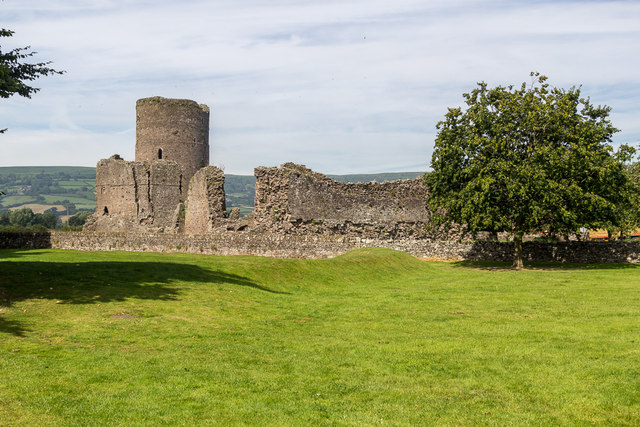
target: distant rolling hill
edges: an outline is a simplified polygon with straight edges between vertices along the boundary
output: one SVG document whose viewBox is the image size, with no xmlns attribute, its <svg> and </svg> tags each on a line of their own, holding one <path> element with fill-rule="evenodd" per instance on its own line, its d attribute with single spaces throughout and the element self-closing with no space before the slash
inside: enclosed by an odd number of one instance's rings
<svg viewBox="0 0 640 427">
<path fill-rule="evenodd" d="M 345 182 L 369 182 L 374 181 L 378 182 L 391 181 L 406 179 L 413 179 L 425 174 L 425 172 L 392 172 L 388 173 L 368 174 L 327 175 L 327 176 L 336 181 Z"/>
<path fill-rule="evenodd" d="M 6 195 L 0 197 L 0 211 L 25 207 L 30 207 L 35 212 L 56 208 L 55 212 L 60 215 L 75 212 L 79 210 L 95 210 L 95 167 L 43 166 L 33 167 L 0 167 L 0 188 Z M 225 187 L 227 208 L 240 207 L 242 215 L 252 211 L 255 192 L 255 177 L 250 175 L 242 175 L 226 174 L 225 179 Z M 421 176 L 425 172 L 403 172 L 399 173 L 328 175 L 331 179 L 342 182 L 366 182 L 375 181 L 379 182 L 403 179 L 411 179 Z"/>
<path fill-rule="evenodd" d="M 23 207 L 31 208 L 35 213 L 52 212 L 61 217 L 71 215 L 80 210 L 95 210 L 95 167 L 75 167 L 39 166 L 37 167 L 0 167 L 0 190 L 6 194 L 0 197 L 0 210 L 17 209 Z"/>
</svg>

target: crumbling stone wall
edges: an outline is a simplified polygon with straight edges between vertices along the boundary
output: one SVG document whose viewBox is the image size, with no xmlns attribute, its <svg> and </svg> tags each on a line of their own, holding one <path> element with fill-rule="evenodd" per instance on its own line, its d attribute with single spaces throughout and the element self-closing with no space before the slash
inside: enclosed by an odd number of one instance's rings
<svg viewBox="0 0 640 427">
<path fill-rule="evenodd" d="M 188 183 L 197 170 L 209 164 L 209 120 L 210 112 L 208 106 L 198 104 L 194 101 L 183 99 L 170 99 L 156 96 L 148 98 L 139 99 L 136 103 L 136 140 L 135 161 L 155 162 L 157 160 L 168 160 L 177 162 L 182 168 L 185 183 Z"/>
<path fill-rule="evenodd" d="M 417 257 L 436 260 L 474 260 L 511 262 L 513 257 L 513 243 L 491 242 L 434 241 L 422 239 L 369 239 L 354 237 L 323 235 L 303 235 L 224 231 L 200 235 L 132 233 L 58 232 L 0 232 L 0 249 L 17 249 L 56 248 L 61 249 L 178 252 L 223 255 L 234 255 L 247 254 L 283 258 L 322 258 L 333 257 L 358 248 L 369 247 L 381 247 L 404 251 Z M 586 242 L 573 241 L 569 242 L 523 242 L 523 254 L 527 262 L 615 263 L 640 263 L 640 242 L 613 241 L 609 242 Z"/>
<path fill-rule="evenodd" d="M 175 162 L 163 160 L 152 163 L 144 162 L 127 162 L 115 154 L 112 158 L 99 160 L 96 169 L 96 211 L 87 221 L 85 229 L 95 231 L 113 231 L 136 230 L 143 228 L 153 231 L 175 231 L 178 223 L 177 208 L 181 202 L 183 189 L 181 167 Z"/>
<path fill-rule="evenodd" d="M 98 162 L 96 166 L 96 214 L 107 215 L 118 213 L 125 217 L 135 218 L 142 209 L 143 212 L 150 208 L 147 206 L 139 206 L 136 202 L 137 199 L 136 176 L 144 175 L 140 169 L 136 175 L 136 168 L 134 164 L 125 162 L 120 156 L 115 155 L 108 159 L 103 159 Z"/>
<path fill-rule="evenodd" d="M 430 215 L 426 207 L 427 189 L 421 178 L 380 183 L 344 183 L 334 181 L 322 174 L 312 171 L 304 166 L 291 163 L 286 163 L 277 168 L 260 167 L 255 169 L 256 183 L 256 191 L 253 221 L 258 225 L 279 232 L 304 234 L 311 233 L 397 238 L 406 237 L 425 238 L 429 236 L 428 229 Z"/>
<path fill-rule="evenodd" d="M 224 174 L 222 170 L 213 166 L 209 166 L 199 170 L 192 178 L 189 186 L 188 195 L 185 208 L 185 219 L 184 232 L 188 234 L 202 234 L 211 232 L 218 219 L 223 219 L 226 215 L 226 207 L 224 187 Z"/>
</svg>

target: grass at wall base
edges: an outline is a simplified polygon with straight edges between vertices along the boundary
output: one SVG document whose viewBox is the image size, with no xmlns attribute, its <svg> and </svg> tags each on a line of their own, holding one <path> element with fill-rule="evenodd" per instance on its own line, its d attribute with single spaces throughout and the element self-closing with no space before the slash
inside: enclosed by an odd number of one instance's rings
<svg viewBox="0 0 640 427">
<path fill-rule="evenodd" d="M 0 258 L 0 424 L 5 425 L 189 425 L 196 424 L 307 425 L 526 424 L 553 425 L 597 424 L 636 425 L 640 424 L 640 268 L 635 265 L 533 265 L 516 273 L 505 264 L 423 262 L 403 253 L 382 249 L 362 249 L 330 260 L 282 260 L 247 256 L 221 257 L 199 255 L 45 250 L 2 250 Z"/>
</svg>

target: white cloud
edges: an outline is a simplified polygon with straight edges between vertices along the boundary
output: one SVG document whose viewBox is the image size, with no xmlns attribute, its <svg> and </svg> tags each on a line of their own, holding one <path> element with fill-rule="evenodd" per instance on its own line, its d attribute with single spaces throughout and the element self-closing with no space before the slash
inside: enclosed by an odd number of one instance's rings
<svg viewBox="0 0 640 427">
<path fill-rule="evenodd" d="M 128 159 L 133 159 L 135 144 L 130 142 L 135 140 L 135 132 L 111 133 L 95 133 L 83 131 L 52 130 L 34 130 L 11 129 L 1 137 L 3 142 L 0 146 L 0 157 L 4 166 L 64 165 L 75 166 L 94 166 L 100 158 L 106 158 L 117 153 Z"/>
<path fill-rule="evenodd" d="M 429 162 L 437 122 L 449 107 L 462 104 L 462 93 L 471 90 L 480 79 L 492 84 L 520 84 L 534 69 L 550 76 L 552 84 L 563 87 L 582 84 L 585 95 L 591 95 L 594 102 L 612 106 L 614 123 L 623 130 L 615 141 L 640 140 L 640 123 L 635 119 L 640 111 L 640 29 L 640 4 L 636 2 L 546 2 L 375 0 L 327 1 L 128 1 L 8 0 L 0 4 L 10 18 L 6 25 L 17 32 L 10 46 L 33 45 L 41 58 L 55 60 L 55 66 L 68 71 L 64 76 L 46 78 L 35 83 L 44 89 L 30 100 L 3 100 L 0 104 L 1 127 L 10 127 L 10 134 L 1 137 L 3 149 L 0 164 L 70 164 L 93 165 L 102 155 L 134 153 L 135 99 L 155 95 L 193 99 L 212 107 L 212 158 L 232 173 L 251 173 L 253 166 L 295 160 L 331 174 L 400 169 Z M 39 137 L 38 154 L 20 149 L 21 140 L 35 145 Z M 63 155 L 46 141 L 54 140 L 70 149 Z M 100 143 L 71 149 L 88 137 Z"/>
</svg>

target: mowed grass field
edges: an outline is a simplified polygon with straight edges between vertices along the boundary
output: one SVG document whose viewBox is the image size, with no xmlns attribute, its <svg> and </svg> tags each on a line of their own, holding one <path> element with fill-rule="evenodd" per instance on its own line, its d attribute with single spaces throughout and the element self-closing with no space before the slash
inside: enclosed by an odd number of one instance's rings
<svg viewBox="0 0 640 427">
<path fill-rule="evenodd" d="M 0 252 L 0 425 L 435 425 L 581 425 L 585 424 L 640 425 L 640 268 L 634 265 L 567 266 L 537 265 L 516 273 L 503 264 L 423 262 L 401 252 L 366 248 L 329 260 L 282 260 L 247 256 L 219 257 L 198 255 L 42 250 Z"/>
</svg>

